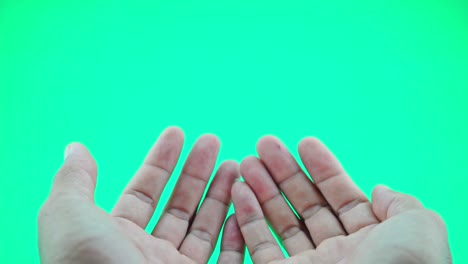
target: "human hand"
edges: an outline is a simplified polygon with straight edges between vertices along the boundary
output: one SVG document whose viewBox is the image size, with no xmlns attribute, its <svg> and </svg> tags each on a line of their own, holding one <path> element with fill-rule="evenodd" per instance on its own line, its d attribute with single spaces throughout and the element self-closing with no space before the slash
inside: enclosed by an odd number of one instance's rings
<svg viewBox="0 0 468 264">
<path fill-rule="evenodd" d="M 146 233 L 145 229 L 156 208 L 161 194 L 178 160 L 183 143 L 183 132 L 176 128 L 168 128 L 150 151 L 143 164 L 125 190 L 110 215 L 103 211 L 94 204 L 94 193 L 96 182 L 97 168 L 94 160 L 84 146 L 74 143 L 69 146 L 64 164 L 57 174 L 49 197 L 41 209 L 38 220 L 41 263 L 47 264 L 96 263 L 125 263 L 206 263 L 213 251 L 230 203 L 230 190 L 234 181 L 238 176 L 238 164 L 232 161 L 224 162 L 220 167 L 199 210 L 195 213 L 216 162 L 220 144 L 216 137 L 209 135 L 202 136 L 194 146 L 184 165 L 181 175 L 161 217 L 151 234 Z M 231 216 L 226 223 L 224 230 L 224 239 L 219 260 L 225 263 L 242 263 L 244 246 L 235 218 Z"/>
<path fill-rule="evenodd" d="M 273 263 L 355 264 L 426 263 L 452 263 L 445 224 L 438 214 L 424 208 L 420 202 L 413 197 L 392 191 L 380 185 L 374 189 L 371 203 L 345 172 L 337 160 L 322 143 L 312 138 L 304 139 L 299 146 L 299 153 L 302 161 L 314 182 L 309 179 L 289 152 L 279 140 L 273 137 L 264 137 L 258 142 L 257 149 L 260 158 L 248 157 L 241 163 L 240 170 L 246 183 L 236 182 L 231 190 L 238 222 L 252 259 L 256 264 Z M 266 217 L 291 257 L 286 259 L 269 230 Z M 299 220 L 281 194 L 287 198 L 299 216 Z"/>
</svg>

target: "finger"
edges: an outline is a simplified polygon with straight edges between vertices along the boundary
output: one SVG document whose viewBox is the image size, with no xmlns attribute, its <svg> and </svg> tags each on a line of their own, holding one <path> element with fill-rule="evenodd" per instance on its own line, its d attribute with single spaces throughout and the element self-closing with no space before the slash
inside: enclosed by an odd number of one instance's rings
<svg viewBox="0 0 468 264">
<path fill-rule="evenodd" d="M 320 192 L 317 188 L 302 170 L 294 158 L 284 145 L 275 137 L 268 136 L 261 139 L 257 145 L 257 150 L 262 161 L 263 161 L 271 175 L 292 205 L 304 221 L 309 231 L 313 241 L 317 245 L 328 238 L 346 234 L 340 222 L 336 217 L 326 201 Z"/>
<path fill-rule="evenodd" d="M 223 223 L 229 209 L 231 198 L 230 191 L 235 179 L 239 177 L 239 165 L 233 161 L 226 161 L 219 168 L 203 202 L 196 216 L 188 234 L 185 238 L 179 250 L 182 254 L 187 256 L 191 259 L 198 263 L 206 263 L 210 257 L 214 249 Z"/>
<path fill-rule="evenodd" d="M 389 218 L 404 212 L 415 209 L 422 209 L 424 208 L 420 201 L 413 197 L 405 194 L 399 193 L 389 189 L 390 188 L 380 185 L 375 187 L 372 194 L 372 206 L 373 210 L 380 221 L 384 221 Z"/>
<path fill-rule="evenodd" d="M 56 175 L 54 181 L 51 193 L 51 197 L 63 196 L 70 195 L 87 199 L 92 202 L 94 202 L 94 194 L 97 177 L 97 167 L 95 161 L 84 145 L 77 143 L 73 143 L 68 145 L 65 151 L 65 160 L 63 165 Z"/>
<path fill-rule="evenodd" d="M 291 256 L 296 255 L 304 251 L 314 248 L 306 233 L 302 230 L 300 222 L 283 197 L 275 183 L 261 161 L 254 157 L 247 157 L 241 164 L 241 174 L 247 183 L 252 189 L 256 196 L 261 206 L 263 211 L 273 228 L 281 238 L 286 249 Z"/>
<path fill-rule="evenodd" d="M 238 182 L 233 184 L 232 192 L 232 197 L 239 226 L 245 241 L 251 257 L 254 263 L 259 264 L 267 263 L 285 258 L 279 246 L 271 233 L 267 224 L 260 206 L 253 192 L 246 183 Z"/>
<path fill-rule="evenodd" d="M 340 219 L 347 232 L 350 234 L 355 232 L 362 228 L 379 222 L 377 218 L 374 214 L 370 203 L 364 193 L 360 190 L 346 173 L 338 161 L 333 155 L 321 142 L 314 138 L 306 138 L 299 144 L 299 151 L 302 161 L 312 177 L 315 183 L 319 189 Z"/>
<path fill-rule="evenodd" d="M 224 228 L 222 240 L 221 245 L 221 249 L 220 254 L 218 259 L 218 263 L 223 264 L 239 264 L 243 263 L 244 257 L 245 247 L 245 243 L 243 239 L 242 234 L 238 225 L 237 220 L 235 215 L 231 215 L 226 221 Z"/>
<path fill-rule="evenodd" d="M 185 237 L 189 226 L 189 222 L 193 215 L 199 203 L 216 162 L 220 144 L 218 139 L 212 135 L 205 135 L 198 140 L 188 157 L 178 181 L 170 199 L 158 223 L 152 233 L 156 237 L 170 241 L 177 249 Z"/>
<path fill-rule="evenodd" d="M 161 135 L 158 140 L 152 148 L 137 173 L 128 185 L 111 213 L 112 216 L 126 219 L 136 224 L 144 229 L 150 220 L 153 214 L 162 192 L 177 163 L 182 147 L 184 138 L 183 133 L 180 129 L 175 127 L 166 129 Z"/>
</svg>

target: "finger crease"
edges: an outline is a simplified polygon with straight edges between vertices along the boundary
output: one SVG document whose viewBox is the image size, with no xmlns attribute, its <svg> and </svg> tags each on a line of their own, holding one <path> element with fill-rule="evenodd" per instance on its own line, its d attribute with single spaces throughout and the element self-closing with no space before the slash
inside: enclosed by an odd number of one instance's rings
<svg viewBox="0 0 468 264">
<path fill-rule="evenodd" d="M 347 203 L 346 203 L 342 206 L 336 211 L 338 216 L 340 216 L 347 212 L 348 212 L 355 208 L 359 205 L 368 203 L 368 201 L 364 201 L 364 200 L 357 198 L 359 199 L 355 199 Z"/>
<path fill-rule="evenodd" d="M 255 245 L 250 253 L 252 257 L 252 259 L 254 255 L 263 250 L 265 250 L 269 248 L 272 248 L 277 247 L 277 244 L 272 241 L 268 240 L 264 241 L 263 241 Z"/>
<path fill-rule="evenodd" d="M 322 185 L 326 182 L 337 177 L 343 176 L 344 175 L 340 170 L 340 172 L 330 175 L 332 176 L 323 177 L 326 178 L 320 181 L 317 181 L 316 179 L 315 183 L 317 186 Z"/>
<path fill-rule="evenodd" d="M 255 217 L 252 217 L 248 219 L 246 220 L 248 221 L 246 221 L 239 226 L 242 228 L 243 228 L 249 225 L 254 224 L 257 222 L 262 221 L 264 221 L 265 220 L 263 216 L 259 216 Z"/>
<path fill-rule="evenodd" d="M 184 177 L 189 177 L 202 182 L 205 184 L 209 183 L 208 182 L 208 179 L 202 178 L 204 177 L 199 177 L 189 173 L 186 173 L 184 170 L 183 173 L 182 173 Z"/>
<path fill-rule="evenodd" d="M 282 240 L 286 240 L 296 235 L 301 232 L 301 229 L 297 226 L 291 226 L 287 228 L 280 234 Z"/>
<path fill-rule="evenodd" d="M 227 248 L 225 247 L 221 249 L 221 253 L 229 253 L 229 252 L 237 254 L 243 254 L 243 248 L 241 249 Z"/>
<path fill-rule="evenodd" d="M 280 186 L 285 182 L 289 180 L 298 176 L 304 175 L 305 176 L 306 176 L 304 172 L 300 169 L 296 171 L 287 177 L 285 178 L 281 181 L 277 183 L 278 185 L 279 186 Z"/>
<path fill-rule="evenodd" d="M 273 200 L 279 196 L 284 199 L 284 198 L 281 194 L 280 192 L 279 192 L 275 194 L 261 202 L 260 203 L 260 204 L 262 208 L 266 205 L 265 204 Z"/>
<path fill-rule="evenodd" d="M 168 178 L 171 174 L 172 172 L 160 166 L 148 163 L 144 163 L 143 166 L 143 167 L 147 167 L 149 170 L 154 171 L 155 171 L 154 175 L 162 176 L 166 178 Z"/>
<path fill-rule="evenodd" d="M 215 246 L 213 243 L 213 235 L 209 232 L 204 230 L 198 229 L 192 229 L 190 233 L 190 234 L 194 236 L 200 240 L 204 242 L 206 242 L 210 244 L 210 249 L 213 250 Z"/>
<path fill-rule="evenodd" d="M 128 189 L 126 192 L 127 195 L 130 195 L 135 197 L 139 200 L 146 204 L 150 205 L 153 209 L 154 208 L 156 207 L 155 202 L 151 196 L 144 192 L 133 189 Z"/>
<path fill-rule="evenodd" d="M 330 208 L 330 206 L 326 204 L 316 204 L 310 206 L 305 209 L 300 213 L 301 217 L 305 220 L 310 219 L 315 215 L 322 209 L 327 209 L 331 211 Z"/>
<path fill-rule="evenodd" d="M 228 203 L 221 201 L 221 200 L 210 195 L 206 195 L 208 196 L 205 198 L 203 203 L 207 202 L 205 201 L 207 200 L 211 200 L 215 202 L 224 205 L 222 206 L 228 207 L 230 206 L 230 202 L 226 202 Z"/>
<path fill-rule="evenodd" d="M 174 208 L 170 208 L 166 210 L 167 213 L 177 218 L 178 219 L 189 222 L 188 221 L 191 219 L 191 214 L 186 211 L 182 209 Z"/>
</svg>

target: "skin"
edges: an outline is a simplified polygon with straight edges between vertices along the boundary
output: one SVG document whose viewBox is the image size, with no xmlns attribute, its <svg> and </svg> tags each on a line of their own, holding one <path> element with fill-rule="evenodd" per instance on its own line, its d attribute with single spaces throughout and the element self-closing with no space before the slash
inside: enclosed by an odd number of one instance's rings
<svg viewBox="0 0 468 264">
<path fill-rule="evenodd" d="M 393 191 L 383 186 L 378 186 L 373 190 L 371 203 L 354 183 L 331 152 L 319 140 L 312 138 L 305 138 L 299 145 L 300 157 L 312 180 L 302 170 L 295 159 L 280 141 L 275 137 L 267 136 L 258 141 L 257 150 L 260 158 L 248 157 L 241 164 L 240 170 L 245 182 L 236 182 L 232 189 L 232 197 L 241 231 L 253 261 L 257 264 L 271 263 L 280 264 L 287 263 L 342 264 L 354 263 L 358 264 L 423 263 L 445 264 L 452 263 L 447 237 L 446 227 L 440 216 L 434 212 L 426 209 L 418 200 L 410 196 Z M 291 257 L 286 259 L 268 227 L 268 222 Z M 294 214 L 284 197 L 287 198 L 299 217 Z"/>
<path fill-rule="evenodd" d="M 264 137 L 257 145 L 259 157 L 248 157 L 241 163 L 240 172 L 246 181 L 233 183 L 239 177 L 239 166 L 233 161 L 224 162 L 217 171 L 203 203 L 196 211 L 216 162 L 220 141 L 213 135 L 202 136 L 193 147 L 162 216 L 151 234 L 146 233 L 145 229 L 157 206 L 162 192 L 177 163 L 183 143 L 183 133 L 177 128 L 169 128 L 162 134 L 125 190 L 109 215 L 94 204 L 97 170 L 95 161 L 83 145 L 76 143 L 67 146 L 65 162 L 57 174 L 49 197 L 41 209 L 38 220 L 41 264 L 66 263 L 206 263 L 210 257 L 224 221 L 232 195 L 236 213 L 225 221 L 219 263 L 242 264 L 245 243 L 254 263 L 290 263 L 337 264 L 352 263 L 366 264 L 415 263 L 452 263 L 445 225 L 439 215 L 427 209 L 416 199 L 381 186 L 374 188 L 371 203 L 345 172 L 337 160 L 321 142 L 313 138 L 306 138 L 299 145 L 300 157 L 312 179 L 308 177 L 282 143 L 274 137 Z M 291 257 L 286 259 L 269 229 L 269 223 Z M 298 216 L 293 211 L 284 197 L 288 199 Z"/>
<path fill-rule="evenodd" d="M 183 143 L 183 132 L 177 128 L 168 128 L 160 137 L 147 156 L 143 164 L 126 188 L 110 214 L 105 212 L 95 205 L 94 197 L 97 175 L 96 163 L 86 148 L 82 144 L 74 143 L 67 147 L 65 162 L 56 175 L 50 195 L 41 210 L 38 218 L 39 244 L 41 264 L 72 263 L 206 263 L 213 251 L 230 204 L 230 190 L 234 181 L 239 175 L 239 165 L 232 161 L 224 162 L 217 171 L 201 207 L 196 211 L 216 162 L 219 149 L 219 141 L 214 135 L 204 135 L 196 142 L 185 163 L 181 175 L 160 219 L 151 234 L 146 233 L 145 229 L 157 206 L 162 192 L 177 163 Z M 235 216 L 231 216 L 226 222 L 219 259 L 221 263 L 242 263 L 244 245 Z"/>
</svg>

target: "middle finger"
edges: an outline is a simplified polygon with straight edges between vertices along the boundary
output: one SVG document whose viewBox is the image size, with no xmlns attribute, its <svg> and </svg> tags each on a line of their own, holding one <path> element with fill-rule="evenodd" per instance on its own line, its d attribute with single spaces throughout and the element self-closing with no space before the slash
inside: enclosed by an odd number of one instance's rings
<svg viewBox="0 0 468 264">
<path fill-rule="evenodd" d="M 200 201 L 215 165 L 220 145 L 218 138 L 212 135 L 205 135 L 198 140 L 190 153 L 184 166 L 178 181 L 170 199 L 158 223 L 152 233 L 156 237 L 169 241 L 177 248 L 178 248 L 185 237 L 189 226 L 190 221 Z"/>
</svg>

